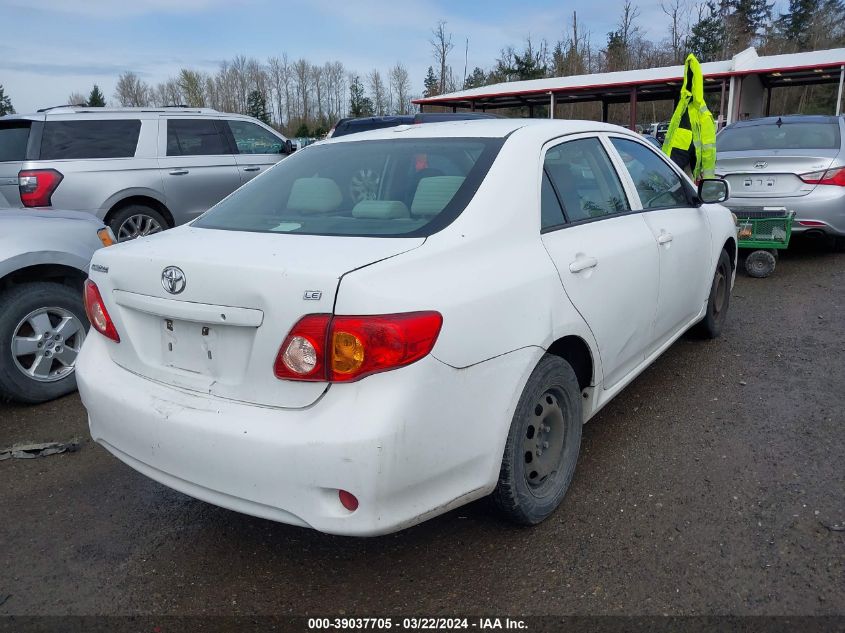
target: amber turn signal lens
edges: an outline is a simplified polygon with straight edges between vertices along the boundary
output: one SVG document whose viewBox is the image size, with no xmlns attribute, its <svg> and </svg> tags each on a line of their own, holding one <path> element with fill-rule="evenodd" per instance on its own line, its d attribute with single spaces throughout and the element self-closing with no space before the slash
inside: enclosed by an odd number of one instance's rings
<svg viewBox="0 0 845 633">
<path fill-rule="evenodd" d="M 115 244 L 116 240 L 113 233 L 109 227 L 105 227 L 97 231 L 97 234 L 100 240 L 104 247 L 107 247 Z"/>
<path fill-rule="evenodd" d="M 343 374 L 350 374 L 356 372 L 363 364 L 365 356 L 363 344 L 359 338 L 353 334 L 341 331 L 336 331 L 333 336 L 333 350 L 332 367 L 333 371 Z"/>
</svg>

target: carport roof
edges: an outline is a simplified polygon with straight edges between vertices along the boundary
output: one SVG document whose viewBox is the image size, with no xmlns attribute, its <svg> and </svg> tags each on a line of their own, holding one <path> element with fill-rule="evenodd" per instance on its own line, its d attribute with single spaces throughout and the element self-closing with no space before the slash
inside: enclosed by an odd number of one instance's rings
<svg viewBox="0 0 845 633">
<path fill-rule="evenodd" d="M 550 94 L 554 93 L 561 103 L 602 100 L 612 102 L 629 101 L 632 87 L 637 89 L 639 100 L 671 99 L 677 95 L 683 75 L 683 65 L 676 66 L 500 83 L 452 93 L 414 100 L 415 104 L 463 107 L 480 106 L 494 108 L 548 103 Z M 758 74 L 765 86 L 798 85 L 806 83 L 822 83 L 839 81 L 839 75 L 825 74 L 825 70 L 837 69 L 845 63 L 845 48 L 760 57 L 754 48 L 749 48 L 728 60 L 701 64 L 705 79 L 705 90 L 722 89 L 720 80 L 740 75 Z"/>
</svg>

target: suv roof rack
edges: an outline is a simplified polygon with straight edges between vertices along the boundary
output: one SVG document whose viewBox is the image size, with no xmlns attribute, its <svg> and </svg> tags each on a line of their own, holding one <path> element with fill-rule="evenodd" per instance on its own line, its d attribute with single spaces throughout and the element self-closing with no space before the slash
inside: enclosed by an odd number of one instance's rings
<svg viewBox="0 0 845 633">
<path fill-rule="evenodd" d="M 63 105 L 52 106 L 48 107 L 39 109 L 35 112 L 42 113 L 61 108 L 84 108 L 88 107 L 87 104 L 67 104 Z"/>
<path fill-rule="evenodd" d="M 63 105 L 44 108 L 37 110 L 38 113 L 110 113 L 133 112 L 155 112 L 164 113 L 170 111 L 179 111 L 200 114 L 220 114 L 216 109 L 204 107 L 191 107 L 183 105 L 152 106 L 142 107 L 108 107 L 88 106 L 84 104 L 77 104 L 73 105 Z"/>
</svg>

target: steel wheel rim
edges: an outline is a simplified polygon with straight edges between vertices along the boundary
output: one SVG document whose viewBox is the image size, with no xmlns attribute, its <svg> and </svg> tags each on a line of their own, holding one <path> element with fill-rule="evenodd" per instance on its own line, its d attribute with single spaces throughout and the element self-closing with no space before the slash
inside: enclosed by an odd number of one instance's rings
<svg viewBox="0 0 845 633">
<path fill-rule="evenodd" d="M 135 214 L 127 218 L 121 224 L 118 229 L 117 238 L 119 242 L 126 241 L 161 232 L 163 229 L 162 225 L 153 217 L 145 214 Z"/>
<path fill-rule="evenodd" d="M 523 441 L 523 460 L 525 469 L 524 476 L 529 489 L 535 496 L 542 497 L 554 489 L 561 463 L 565 445 L 566 420 L 560 402 L 561 395 L 553 390 L 546 390 L 537 401 L 531 411 L 531 419 L 526 427 L 526 431 Z"/>
<path fill-rule="evenodd" d="M 75 363 L 85 337 L 85 329 L 82 321 L 72 313 L 60 307 L 45 307 L 34 310 L 24 317 L 14 329 L 11 342 L 12 357 L 16 366 L 21 373 L 30 379 L 40 382 L 49 383 L 64 379 L 74 371 Z"/>
</svg>

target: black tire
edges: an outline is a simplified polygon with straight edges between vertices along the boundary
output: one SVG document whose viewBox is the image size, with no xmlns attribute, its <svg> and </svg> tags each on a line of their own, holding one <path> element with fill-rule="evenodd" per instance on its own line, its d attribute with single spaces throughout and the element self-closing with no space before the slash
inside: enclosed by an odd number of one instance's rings
<svg viewBox="0 0 845 633">
<path fill-rule="evenodd" d="M 14 286 L 0 293 L 0 306 L 4 307 L 0 315 L 0 398 L 31 404 L 45 402 L 76 390 L 76 382 L 72 364 L 68 367 L 59 357 L 67 357 L 69 352 L 77 351 L 89 327 L 80 291 L 61 284 L 48 282 L 35 282 Z M 50 311 L 46 318 L 52 319 L 47 338 L 37 346 L 43 350 L 37 354 L 46 354 L 49 346 L 51 358 L 46 369 L 40 364 L 41 372 L 49 374 L 40 378 L 27 375 L 22 367 L 35 368 L 38 356 L 21 355 L 20 348 L 17 353 L 12 350 L 16 340 L 23 338 L 35 340 L 39 335 L 28 323 L 20 325 L 28 315 L 48 307 Z M 71 325 L 81 328 L 81 334 L 62 335 L 59 329 L 54 329 L 60 321 L 55 314 L 60 312 L 65 313 Z M 67 334 L 71 331 L 67 328 L 61 331 Z"/>
<path fill-rule="evenodd" d="M 757 250 L 748 254 L 745 261 L 745 269 L 749 276 L 757 278 L 766 278 L 774 272 L 776 265 L 776 259 L 771 252 L 764 250 Z"/>
<path fill-rule="evenodd" d="M 160 232 L 169 228 L 169 224 L 160 212 L 148 206 L 140 204 L 132 204 L 121 208 L 112 213 L 108 220 L 108 224 L 119 243 L 140 237 Z"/>
<path fill-rule="evenodd" d="M 717 265 L 708 299 L 706 312 L 704 317 L 696 327 L 696 332 L 705 338 L 714 339 L 720 335 L 726 319 L 730 302 L 730 287 L 732 271 L 730 259 L 726 251 L 722 249 Z"/>
<path fill-rule="evenodd" d="M 583 420 L 580 388 L 574 371 L 568 363 L 557 356 L 545 355 L 531 374 L 518 403 L 505 446 L 498 484 L 492 495 L 493 502 L 505 516 L 516 523 L 534 525 L 546 519 L 560 504 L 572 480 L 580 448 Z M 545 449 L 546 457 L 541 454 Z"/>
</svg>

